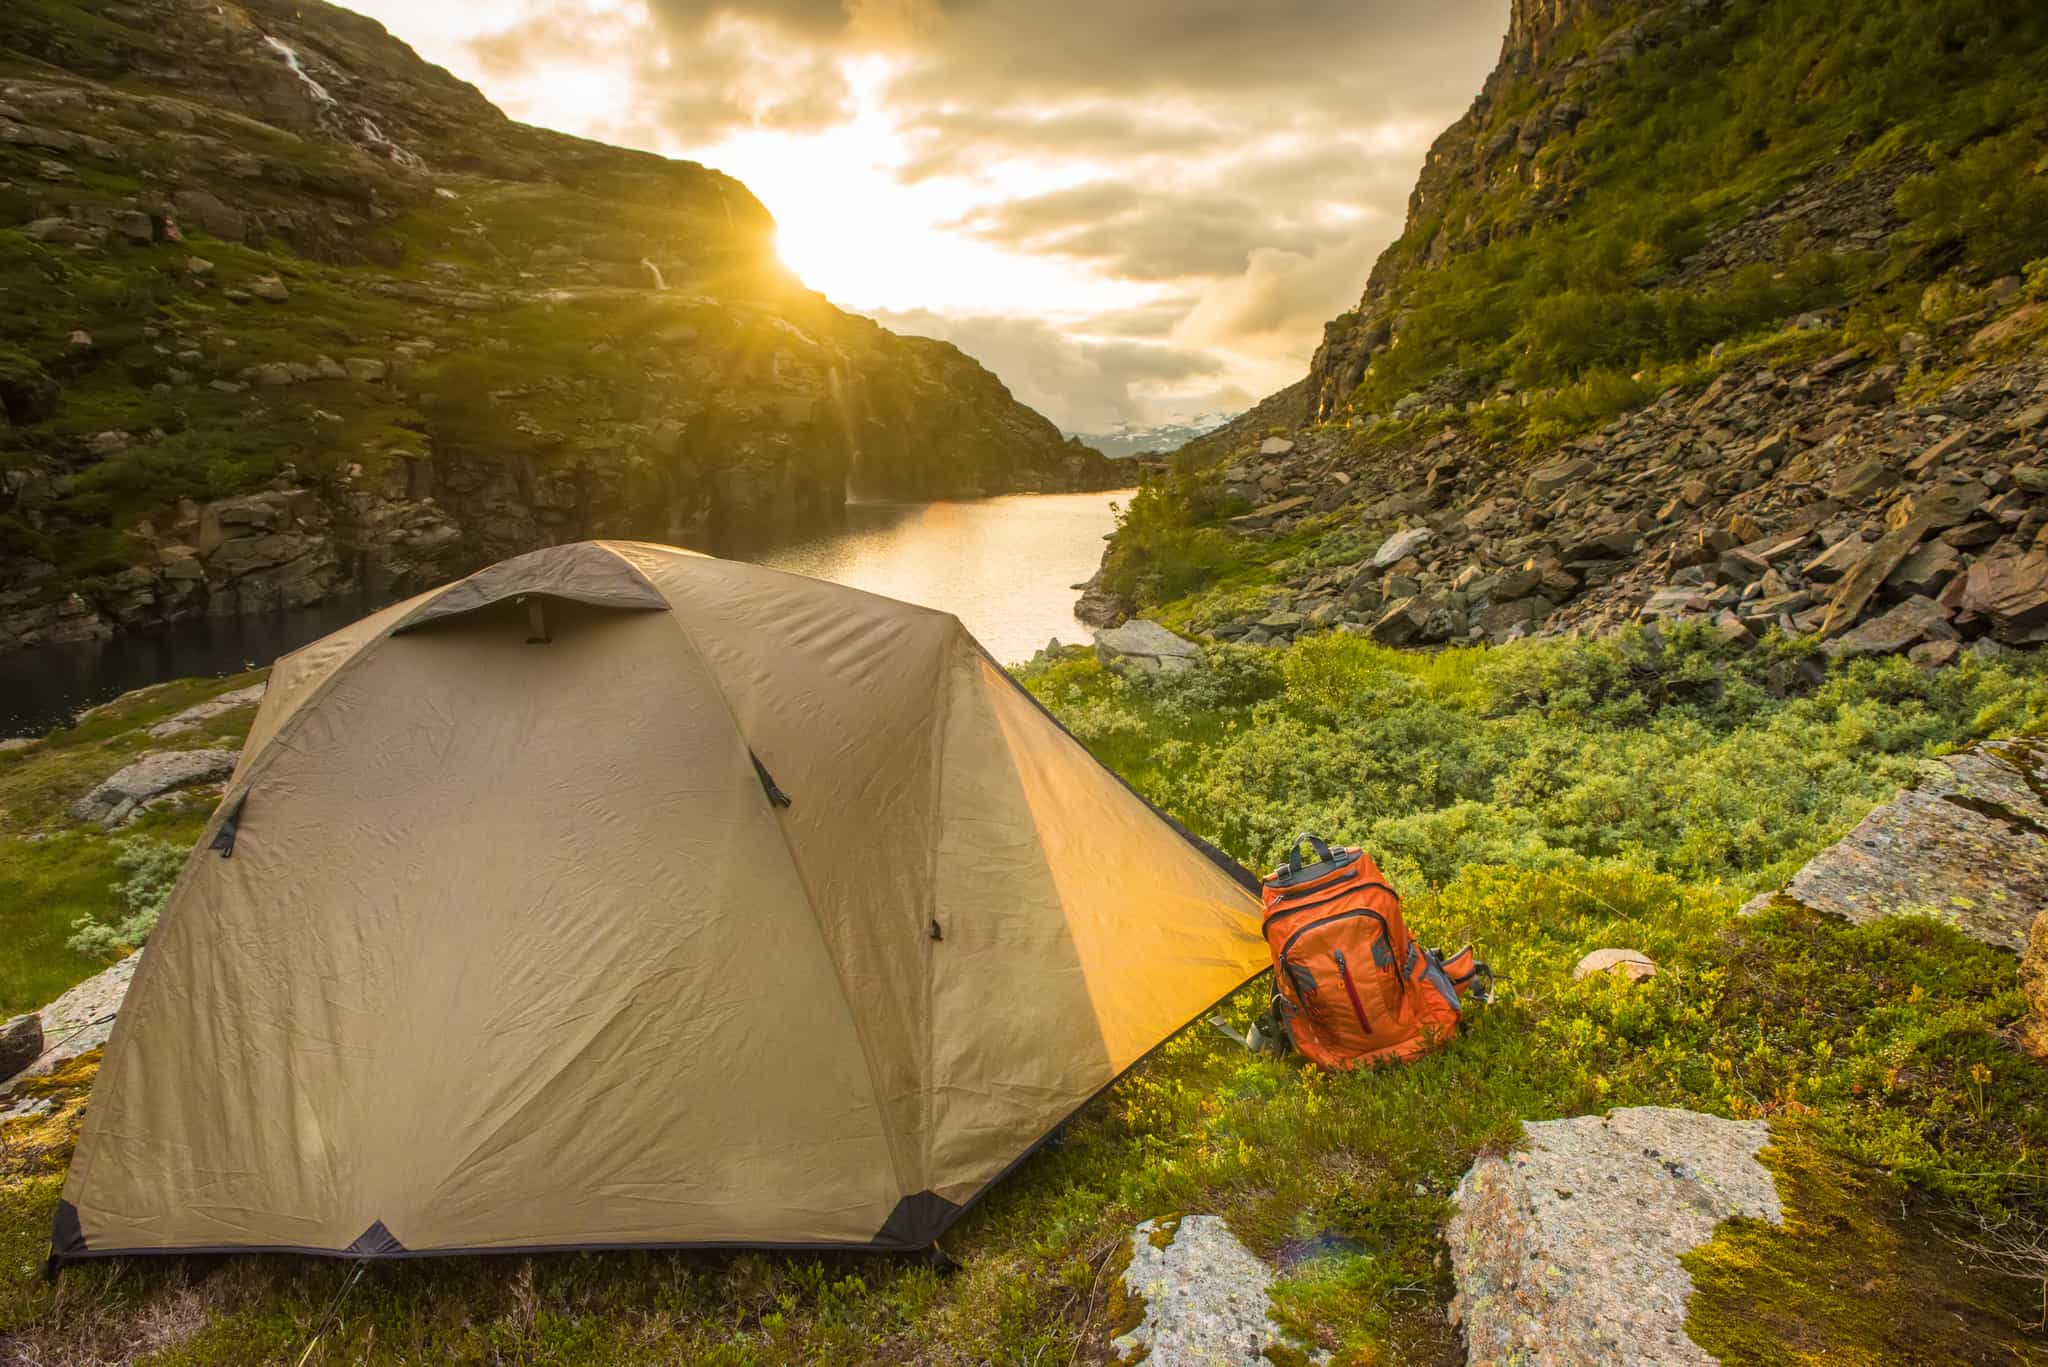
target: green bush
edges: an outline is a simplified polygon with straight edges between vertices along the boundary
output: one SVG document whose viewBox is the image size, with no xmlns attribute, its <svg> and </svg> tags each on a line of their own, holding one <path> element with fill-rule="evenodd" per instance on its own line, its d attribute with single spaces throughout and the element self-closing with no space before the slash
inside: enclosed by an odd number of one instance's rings
<svg viewBox="0 0 2048 1367">
<path fill-rule="evenodd" d="M 116 882 L 115 893 L 128 914 L 111 923 L 88 916 L 78 917 L 66 946 L 79 954 L 120 954 L 141 946 L 154 929 L 161 911 L 169 897 L 188 854 L 185 845 L 150 837 L 130 837 L 117 842 L 113 863 L 125 877 Z"/>
</svg>

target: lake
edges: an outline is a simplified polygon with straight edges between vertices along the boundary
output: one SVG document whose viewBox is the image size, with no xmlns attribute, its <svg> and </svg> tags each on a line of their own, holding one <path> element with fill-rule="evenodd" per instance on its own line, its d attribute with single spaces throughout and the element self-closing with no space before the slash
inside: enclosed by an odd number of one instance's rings
<svg viewBox="0 0 2048 1367">
<path fill-rule="evenodd" d="M 843 525 L 812 536 L 774 541 L 729 540 L 717 549 L 724 555 L 950 611 L 1000 660 L 1012 663 L 1028 658 L 1054 636 L 1070 642 L 1089 638 L 1071 612 L 1079 593 L 1070 587 L 1095 573 L 1112 520 L 1112 505 L 1130 498 L 1125 492 L 1012 496 L 968 501 L 921 503 L 863 502 L 848 504 Z M 84 709 L 137 687 L 176 678 L 227 674 L 257 667 L 347 624 L 379 605 L 367 600 L 337 600 L 292 612 L 248 618 L 206 619 L 158 632 L 123 636 L 109 642 L 45 647 L 0 656 L 0 737 L 41 734 Z"/>
</svg>

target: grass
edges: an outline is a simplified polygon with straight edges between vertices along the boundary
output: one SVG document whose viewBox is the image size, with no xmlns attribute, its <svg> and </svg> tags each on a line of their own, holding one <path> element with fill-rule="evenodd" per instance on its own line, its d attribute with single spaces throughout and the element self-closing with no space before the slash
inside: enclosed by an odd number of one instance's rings
<svg viewBox="0 0 2048 1367">
<path fill-rule="evenodd" d="M 117 920 L 123 912 L 112 864 L 120 838 L 139 836 L 188 844 L 196 837 L 207 815 L 206 803 L 177 803 L 148 812 L 117 835 L 68 819 L 68 808 L 95 785 L 147 750 L 237 747 L 254 713 L 253 706 L 233 709 L 173 739 L 148 738 L 147 728 L 200 701 L 260 680 L 261 671 L 222 679 L 181 681 L 116 700 L 71 729 L 57 730 L 29 749 L 0 754 L 0 1018 L 35 1008 L 107 965 L 106 957 L 79 954 L 66 946 L 76 919 Z"/>
<path fill-rule="evenodd" d="M 1339 1076 L 1244 1053 L 1201 1024 L 1177 1036 L 995 1190 L 946 1241 L 957 1275 L 885 1259 L 669 1254 L 560 1255 L 371 1266 L 312 1361 L 381 1363 L 1101 1363 L 1138 1313 L 1116 1287 L 1116 1258 L 1135 1220 L 1213 1211 L 1281 1270 L 1276 1310 L 1288 1330 L 1347 1364 L 1456 1364 L 1464 1354 L 1442 1313 L 1452 1290 L 1438 1231 L 1473 1157 L 1513 1145 L 1523 1120 L 1655 1102 L 1772 1121 L 1785 1227 L 1730 1225 L 1694 1256 L 1693 1333 L 1728 1364 L 2048 1361 L 2037 1332 L 2041 1283 L 1989 1275 L 1953 1237 L 2038 1217 L 2048 1149 L 2048 1076 L 2006 1037 L 2023 1010 L 2013 958 L 1925 919 L 1853 926 L 1786 903 L 1745 921 L 1732 909 L 1854 822 L 1929 755 L 1981 736 L 2038 730 L 2048 718 L 2048 664 L 1967 664 L 1930 676 L 1896 661 L 1857 663 L 1812 685 L 1782 659 L 1731 656 L 1683 632 L 1661 651 L 1634 637 L 1409 655 L 1334 640 L 1273 651 L 1218 649 L 1206 668 L 1166 682 L 1125 683 L 1077 652 L 1027 673 L 1027 681 L 1097 753 L 1196 828 L 1248 861 L 1265 861 L 1300 824 L 1372 845 L 1406 892 L 1411 922 L 1430 943 L 1476 942 L 1502 975 L 1501 996 L 1449 1050 L 1394 1072 Z M 0 1334 L 25 1362 L 295 1363 L 348 1269 L 283 1258 L 150 1260 L 70 1269 L 54 1292 L 27 1278 L 41 1253 L 90 1059 L 52 1089 L 70 1100 L 57 1117 L 0 1131 Z M 10 813 L 30 790 L 53 802 L 123 751 L 125 730 L 172 706 L 154 698 L 89 724 L 31 774 L 1 769 Z M 1650 983 L 1569 978 L 1578 957 L 1605 944 L 1641 948 L 1663 969 Z M 1912 1293 L 1930 1310 L 1923 1325 L 1879 1313 Z M 1256 1009 L 1256 984 L 1225 1009 L 1241 1023 Z"/>
</svg>

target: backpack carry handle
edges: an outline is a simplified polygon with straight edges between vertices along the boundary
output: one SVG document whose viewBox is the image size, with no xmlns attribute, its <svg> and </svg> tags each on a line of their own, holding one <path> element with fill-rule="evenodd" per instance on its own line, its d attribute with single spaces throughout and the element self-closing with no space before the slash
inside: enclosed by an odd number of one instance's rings
<svg viewBox="0 0 2048 1367">
<path fill-rule="evenodd" d="M 1333 856 L 1328 844 L 1313 833 L 1303 832 L 1295 837 L 1287 851 L 1286 863 L 1289 870 L 1298 873 L 1305 866 L 1300 856 L 1302 846 L 1305 842 L 1316 856 L 1316 862 L 1329 862 Z"/>
</svg>

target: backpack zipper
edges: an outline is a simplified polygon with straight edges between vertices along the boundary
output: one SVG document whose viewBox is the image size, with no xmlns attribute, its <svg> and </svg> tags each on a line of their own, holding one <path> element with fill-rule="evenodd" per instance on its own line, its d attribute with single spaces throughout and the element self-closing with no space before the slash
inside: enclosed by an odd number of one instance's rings
<svg viewBox="0 0 2048 1367">
<path fill-rule="evenodd" d="M 1352 917 L 1369 917 L 1378 922 L 1391 948 L 1392 943 L 1390 927 L 1381 913 L 1368 908 L 1363 908 L 1320 918 L 1295 930 L 1282 945 L 1278 958 L 1284 960 L 1300 937 L 1310 931 Z"/>
<path fill-rule="evenodd" d="M 1339 900 L 1355 891 L 1376 888 L 1386 892 L 1398 900 L 1398 892 L 1382 882 L 1369 881 L 1312 902 L 1290 907 L 1279 908 L 1267 914 L 1262 921 L 1262 935 L 1273 920 L 1298 913 Z"/>
<path fill-rule="evenodd" d="M 1309 885 L 1280 891 L 1277 900 L 1281 900 L 1325 889 L 1334 882 L 1356 877 L 1361 867 L 1359 859 L 1354 857 Z"/>
<path fill-rule="evenodd" d="M 1372 1034 L 1372 1030 L 1359 994 L 1356 988 L 1344 954 L 1341 950 L 1335 952 L 1334 959 L 1349 998 L 1362 1029 L 1368 1037 Z"/>
</svg>

